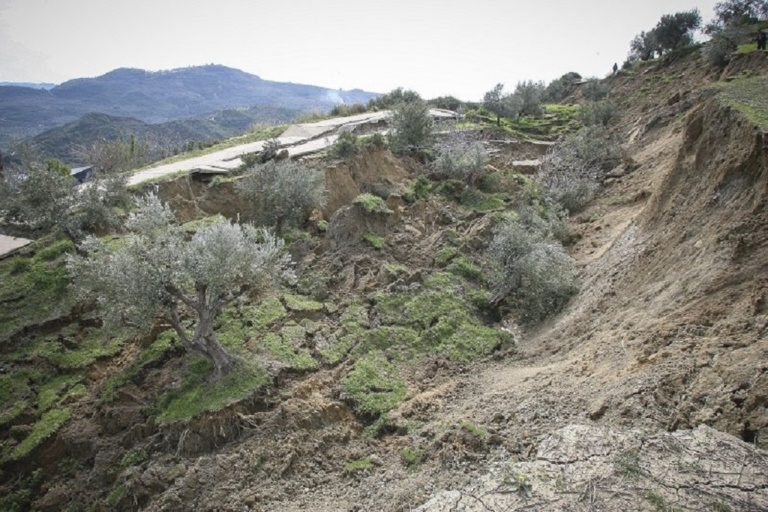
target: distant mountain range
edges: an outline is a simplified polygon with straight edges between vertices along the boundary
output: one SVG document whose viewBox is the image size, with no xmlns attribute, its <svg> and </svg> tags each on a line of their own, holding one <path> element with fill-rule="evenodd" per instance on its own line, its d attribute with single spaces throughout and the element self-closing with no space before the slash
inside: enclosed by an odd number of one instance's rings
<svg viewBox="0 0 768 512">
<path fill-rule="evenodd" d="M 53 83 L 49 83 L 25 82 L 16 82 L 0 81 L 0 86 L 8 86 L 23 87 L 27 88 L 49 90 L 53 88 L 58 84 Z"/>
<path fill-rule="evenodd" d="M 87 114 L 97 113 L 124 119 L 117 124 L 124 128 L 128 123 L 125 117 L 144 123 L 163 123 L 192 117 L 202 119 L 202 115 L 249 119 L 248 124 L 257 121 L 284 121 L 301 114 L 316 111 L 326 111 L 341 103 L 363 103 L 379 94 L 357 90 L 343 91 L 309 85 L 269 81 L 240 70 L 218 65 L 207 65 L 155 72 L 136 69 L 120 68 L 95 78 L 83 78 L 67 81 L 48 90 L 16 85 L 0 86 L 0 148 L 6 147 L 13 141 L 34 136 L 46 131 L 75 121 Z M 64 130 L 71 134 L 78 126 L 94 128 L 98 117 L 90 117 Z"/>
</svg>

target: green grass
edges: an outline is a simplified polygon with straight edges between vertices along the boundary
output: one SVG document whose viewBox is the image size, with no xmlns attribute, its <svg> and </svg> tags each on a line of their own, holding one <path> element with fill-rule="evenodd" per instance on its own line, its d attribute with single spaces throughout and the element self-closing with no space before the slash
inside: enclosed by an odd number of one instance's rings
<svg viewBox="0 0 768 512">
<path fill-rule="evenodd" d="M 359 195 L 353 200 L 353 204 L 360 206 L 366 211 L 370 213 L 393 213 L 387 206 L 385 202 L 381 197 L 368 193 L 364 193 Z"/>
<path fill-rule="evenodd" d="M 89 329 L 83 332 L 64 331 L 54 336 L 38 338 L 10 356 L 11 360 L 32 362 L 36 359 L 41 358 L 63 370 L 83 369 L 89 366 L 99 359 L 112 356 L 119 352 L 128 336 L 127 332 L 111 331 L 105 328 Z"/>
<path fill-rule="evenodd" d="M 78 375 L 64 375 L 56 377 L 39 387 L 37 401 L 38 410 L 42 412 L 47 410 L 56 404 L 63 392 L 69 389 L 82 380 L 82 376 Z"/>
<path fill-rule="evenodd" d="M 148 459 L 147 453 L 144 450 L 138 449 L 128 451 L 121 460 L 119 467 L 123 469 L 129 467 L 138 465 L 144 462 Z"/>
<path fill-rule="evenodd" d="M 374 233 L 366 233 L 363 238 L 369 245 L 375 249 L 379 250 L 384 247 L 386 242 L 385 238 L 378 235 Z"/>
<path fill-rule="evenodd" d="M 757 51 L 757 43 L 755 42 L 749 42 L 751 43 L 742 44 L 737 47 L 737 53 L 740 54 L 748 54 Z"/>
<path fill-rule="evenodd" d="M 374 296 L 374 311 L 382 326 L 357 336 L 362 342 L 362 348 L 379 349 L 398 359 L 411 359 L 420 354 L 442 354 L 455 361 L 465 362 L 477 359 L 510 342 L 509 335 L 501 330 L 484 325 L 477 313 L 486 308 L 490 293 L 481 286 L 475 285 L 456 275 L 444 272 L 436 272 L 427 277 L 421 290 L 413 292 L 381 293 Z"/>
<path fill-rule="evenodd" d="M 365 471 L 369 470 L 373 468 L 373 464 L 370 457 L 365 457 L 358 459 L 352 460 L 348 462 L 344 465 L 343 472 L 346 475 L 351 475 L 356 473 Z"/>
<path fill-rule="evenodd" d="M 447 269 L 448 271 L 473 281 L 480 282 L 484 281 L 481 269 L 465 256 L 459 256 L 451 262 Z"/>
<path fill-rule="evenodd" d="M 270 383 L 270 377 L 264 369 L 255 365 L 242 364 L 226 376 L 215 382 L 210 382 L 209 377 L 213 369 L 211 363 L 202 358 L 189 358 L 189 363 L 184 375 L 181 388 L 170 392 L 160 398 L 155 408 L 157 421 L 161 424 L 166 424 L 188 420 L 202 413 L 218 411 L 232 404 L 247 398 L 261 387 Z"/>
<path fill-rule="evenodd" d="M 34 257 L 22 256 L 0 260 L 0 302 L 3 306 L 0 310 L 0 341 L 28 326 L 39 324 L 67 313 L 72 302 L 67 292 L 68 277 L 64 264 L 64 255 L 72 249 L 72 244 L 67 240 L 48 240 L 34 243 L 30 251 L 38 250 Z"/>
<path fill-rule="evenodd" d="M 360 340 L 368 327 L 368 311 L 365 306 L 358 302 L 354 302 L 346 307 L 339 320 L 341 327 L 341 331 L 337 337 L 330 340 L 329 345 L 320 349 L 320 355 L 326 363 L 333 365 L 339 363 Z"/>
<path fill-rule="evenodd" d="M 283 294 L 283 301 L 286 308 L 291 311 L 298 312 L 317 312 L 322 310 L 324 306 L 323 303 L 313 300 L 307 297 L 293 294 Z"/>
<path fill-rule="evenodd" d="M 400 375 L 397 367 L 392 364 L 380 353 L 374 353 L 357 360 L 353 368 L 341 382 L 345 394 L 354 404 L 355 410 L 366 415 L 377 417 L 392 409 L 404 399 L 407 393 L 407 387 Z"/>
<path fill-rule="evenodd" d="M 259 345 L 279 361 L 284 363 L 296 370 L 308 370 L 317 368 L 318 365 L 307 349 L 296 349 L 295 346 L 303 343 L 306 335 L 306 330 L 298 324 L 293 323 L 285 326 L 280 333 L 268 333 L 260 340 Z"/>
<path fill-rule="evenodd" d="M 401 452 L 401 459 L 406 466 L 410 468 L 414 468 L 423 461 L 424 453 L 420 450 L 414 449 L 409 447 L 405 447 Z"/>
<path fill-rule="evenodd" d="M 24 458 L 43 442 L 54 434 L 69 420 L 71 413 L 67 407 L 60 409 L 53 409 L 45 413 L 34 425 L 31 433 L 18 445 L 13 450 L 10 455 L 10 460 L 18 460 Z"/>
<path fill-rule="evenodd" d="M 485 428 L 470 421 L 465 420 L 460 423 L 460 428 L 465 431 L 468 432 L 481 439 L 484 439 L 488 437 L 488 433 Z"/>
<path fill-rule="evenodd" d="M 479 213 L 486 213 L 505 209 L 507 196 L 502 193 L 495 193 L 489 194 L 473 188 L 466 188 L 462 194 L 461 199 L 461 203 L 465 206 Z"/>
<path fill-rule="evenodd" d="M 147 368 L 155 364 L 164 358 L 166 354 L 175 349 L 179 346 L 176 333 L 170 329 L 160 334 L 152 344 L 140 353 L 135 361 L 126 369 L 109 377 L 103 386 L 100 393 L 100 403 L 107 403 L 113 402 L 117 398 L 119 390 L 129 383 L 135 381 L 142 373 Z"/>
<path fill-rule="evenodd" d="M 722 82 L 714 86 L 720 91 L 719 98 L 722 103 L 735 109 L 743 114 L 751 122 L 763 130 L 768 130 L 768 77 L 763 75 L 744 78 L 740 77 L 728 82 Z"/>
<path fill-rule="evenodd" d="M 215 224 L 219 222 L 226 221 L 225 217 L 220 214 L 209 216 L 194 220 L 183 224 L 182 227 L 187 233 L 193 234 L 197 232 L 201 228 Z"/>
<path fill-rule="evenodd" d="M 246 343 L 251 339 L 260 335 L 268 328 L 287 316 L 288 312 L 277 297 L 267 297 L 258 304 L 238 305 L 230 306 L 222 311 L 217 318 L 216 334 L 218 339 L 226 348 L 235 352 L 243 352 L 246 348 Z"/>
</svg>

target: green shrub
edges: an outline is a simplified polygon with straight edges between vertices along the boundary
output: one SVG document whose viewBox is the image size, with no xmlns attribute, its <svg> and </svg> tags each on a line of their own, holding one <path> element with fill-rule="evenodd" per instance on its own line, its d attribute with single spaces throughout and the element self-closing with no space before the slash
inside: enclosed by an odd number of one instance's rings
<svg viewBox="0 0 768 512">
<path fill-rule="evenodd" d="M 587 100 L 596 101 L 602 100 L 604 98 L 608 95 L 608 86 L 599 79 L 593 78 L 588 80 L 581 86 L 582 94 Z"/>
<path fill-rule="evenodd" d="M 344 132 L 339 135 L 337 140 L 331 148 L 329 152 L 332 157 L 346 159 L 344 158 L 349 158 L 359 153 L 359 148 L 358 139 L 352 132 Z"/>
<path fill-rule="evenodd" d="M 486 168 L 489 161 L 489 154 L 481 142 L 460 142 L 447 145 L 440 149 L 437 158 L 433 164 L 433 172 L 442 179 L 455 179 L 463 181 L 471 186 L 476 186 L 481 177 L 485 174 Z"/>
<path fill-rule="evenodd" d="M 541 178 L 550 195 L 571 213 L 581 210 L 591 200 L 601 181 L 607 172 L 620 162 L 620 149 L 618 144 L 604 126 L 589 126 L 567 136 L 550 150 L 542 161 Z"/>
<path fill-rule="evenodd" d="M 391 121 L 391 129 L 388 135 L 390 146 L 395 154 L 423 154 L 430 151 L 434 142 L 433 127 L 433 121 L 427 104 L 421 100 L 401 102 L 393 109 Z"/>
<path fill-rule="evenodd" d="M 370 136 L 365 138 L 363 141 L 366 147 L 377 149 L 381 149 L 385 148 L 387 144 L 386 139 L 382 134 L 377 132 Z"/>
<path fill-rule="evenodd" d="M 325 179 L 323 173 L 293 161 L 271 161 L 266 164 L 254 167 L 248 170 L 244 178 L 237 183 L 236 190 L 246 205 L 246 216 L 255 223 L 264 226 L 273 226 L 279 234 L 287 227 L 297 227 L 308 218 L 313 209 L 321 207 L 325 202 Z"/>
<path fill-rule="evenodd" d="M 343 104 L 337 105 L 331 110 L 330 115 L 336 117 L 343 117 L 355 115 L 365 113 L 367 109 L 366 105 L 362 104 L 354 103 L 356 104 Z"/>
<path fill-rule="evenodd" d="M 620 113 L 617 105 L 610 101 L 605 100 L 589 102 L 583 105 L 579 112 L 578 118 L 581 123 L 586 126 L 608 126 L 618 119 Z"/>
<path fill-rule="evenodd" d="M 494 266 L 491 285 L 498 301 L 507 297 L 514 307 L 519 311 L 521 319 L 526 322 L 537 322 L 549 315 L 558 312 L 578 290 L 576 274 L 574 263 L 559 243 L 552 239 L 551 234 L 539 224 L 525 223 L 518 219 L 509 219 L 498 226 L 489 249 L 489 254 Z"/>
<path fill-rule="evenodd" d="M 401 458 L 403 462 L 407 467 L 411 468 L 417 466 L 422 460 L 424 455 L 422 451 L 408 447 L 405 447 L 401 452 Z"/>
</svg>

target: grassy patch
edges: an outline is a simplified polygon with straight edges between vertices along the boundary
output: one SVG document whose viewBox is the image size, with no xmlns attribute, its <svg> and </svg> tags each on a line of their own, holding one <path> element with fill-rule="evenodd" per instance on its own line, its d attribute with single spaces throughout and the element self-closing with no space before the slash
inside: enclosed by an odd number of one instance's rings
<svg viewBox="0 0 768 512">
<path fill-rule="evenodd" d="M 470 361 L 489 353 L 510 340 L 504 331 L 484 325 L 476 313 L 488 306 L 481 301 L 490 300 L 490 292 L 481 287 L 474 286 L 457 275 L 444 272 L 435 272 L 427 278 L 422 289 L 415 292 L 395 293 L 382 293 L 375 296 L 374 313 L 382 324 L 379 328 L 367 332 L 359 338 L 364 340 L 362 347 L 382 350 L 392 355 L 412 357 L 418 353 L 430 353 L 443 354 L 456 361 Z"/>
<path fill-rule="evenodd" d="M 55 242 L 39 251 L 36 255 L 36 259 L 44 261 L 53 261 L 63 255 L 74 251 L 75 247 L 73 242 L 68 239 L 63 239 Z"/>
<path fill-rule="evenodd" d="M 352 460 L 348 462 L 344 465 L 343 472 L 346 475 L 351 475 L 356 473 L 365 471 L 369 470 L 373 468 L 373 464 L 370 457 L 365 457 L 358 459 Z"/>
<path fill-rule="evenodd" d="M 39 324 L 49 319 L 60 316 L 69 311 L 71 301 L 66 291 L 68 280 L 63 255 L 71 249 L 71 241 L 54 241 L 38 250 L 38 255 L 31 258 L 20 256 L 0 261 L 0 302 L 3 306 L 0 310 L 0 341 L 27 326 Z"/>
<path fill-rule="evenodd" d="M 751 42 L 744 44 L 738 45 L 737 49 L 737 53 L 740 54 L 748 54 L 757 51 L 757 43 L 755 42 Z"/>
<path fill-rule="evenodd" d="M 764 130 L 768 130 L 768 79 L 764 75 L 744 78 L 737 78 L 729 82 L 720 83 L 715 86 L 720 90 L 719 98 L 722 103 L 735 109 L 745 115 L 748 120 Z"/>
<path fill-rule="evenodd" d="M 220 214 L 209 216 L 194 220 L 183 224 L 182 227 L 187 233 L 193 234 L 197 232 L 201 228 L 215 224 L 219 222 L 226 221 L 225 217 Z"/>
<path fill-rule="evenodd" d="M 385 238 L 378 235 L 374 233 L 366 233 L 363 238 L 366 242 L 372 247 L 379 250 L 383 248 L 385 244 Z"/>
<path fill-rule="evenodd" d="M 374 353 L 360 359 L 355 364 L 353 368 L 341 382 L 342 386 L 346 395 L 354 404 L 356 410 L 360 413 L 376 417 L 380 416 L 393 408 L 404 399 L 407 393 L 407 386 L 400 376 L 397 368 L 393 365 L 380 353 Z"/>
<path fill-rule="evenodd" d="M 136 380 L 146 368 L 155 364 L 165 357 L 166 354 L 178 346 L 177 336 L 175 332 L 171 330 L 167 330 L 160 334 L 152 344 L 140 353 L 136 360 L 127 368 L 123 371 L 109 377 L 102 388 L 100 395 L 100 401 L 103 403 L 109 403 L 113 401 L 117 398 L 119 390 L 129 383 Z"/>
<path fill-rule="evenodd" d="M 82 376 L 78 375 L 62 375 L 51 380 L 39 387 L 37 399 L 37 405 L 40 412 L 47 410 L 56 404 L 63 392 L 70 388 L 82 380 Z"/>
<path fill-rule="evenodd" d="M 210 382 L 208 378 L 213 370 L 210 362 L 202 358 L 191 358 L 184 376 L 181 388 L 166 394 L 159 399 L 156 408 L 156 415 L 159 423 L 166 424 L 190 419 L 202 413 L 218 411 L 251 395 L 259 388 L 271 382 L 267 373 L 262 367 L 242 365 L 217 382 Z"/>
<path fill-rule="evenodd" d="M 322 311 L 324 306 L 323 303 L 316 301 L 304 296 L 289 294 L 284 294 L 282 298 L 286 308 L 291 311 L 298 312 L 317 312 Z"/>
<path fill-rule="evenodd" d="M 279 334 L 275 333 L 267 333 L 260 342 L 261 346 L 271 355 L 277 360 L 286 364 L 292 368 L 299 370 L 304 370 L 315 369 L 318 365 L 307 349 L 296 349 L 295 346 L 303 343 L 306 333 L 305 329 L 297 324 L 293 323 L 285 326 Z"/>
<path fill-rule="evenodd" d="M 462 194 L 461 199 L 461 204 L 477 212 L 484 213 L 501 210 L 505 208 L 507 196 L 501 193 L 488 193 L 472 188 L 466 188 Z"/>
<path fill-rule="evenodd" d="M 348 306 L 340 316 L 340 321 L 341 329 L 337 336 L 331 339 L 326 346 L 320 347 L 320 356 L 329 364 L 334 365 L 341 361 L 349 352 L 361 339 L 368 326 L 368 311 L 364 305 L 354 302 Z"/>
<path fill-rule="evenodd" d="M 99 328 L 82 331 L 65 331 L 56 336 L 42 337 L 38 339 L 11 355 L 11 359 L 19 361 L 33 361 L 38 358 L 44 359 L 58 368 L 66 370 L 86 368 L 101 358 L 112 356 L 119 352 L 128 335 L 126 332 L 111 332 L 106 329 Z"/>
<path fill-rule="evenodd" d="M 460 423 L 460 428 L 465 431 L 481 439 L 484 439 L 488 437 L 488 433 L 485 428 L 470 421 L 466 420 Z"/>
<path fill-rule="evenodd" d="M 123 469 L 129 467 L 138 465 L 144 462 L 149 458 L 147 454 L 144 450 L 138 449 L 134 449 L 136 450 L 131 450 L 126 453 L 121 460 L 120 464 L 120 468 Z"/>
<path fill-rule="evenodd" d="M 423 461 L 424 453 L 420 450 L 414 449 L 409 447 L 405 447 L 401 452 L 401 459 L 406 466 L 410 468 L 414 468 Z"/>
<path fill-rule="evenodd" d="M 474 281 L 482 282 L 483 278 L 481 269 L 473 263 L 470 259 L 465 256 L 460 256 L 453 261 L 448 267 L 448 271 Z"/>
<path fill-rule="evenodd" d="M 439 251 L 435 257 L 435 263 L 439 266 L 444 266 L 459 255 L 458 249 L 454 247 L 448 246 L 443 248 Z"/>
<path fill-rule="evenodd" d="M 385 202 L 381 197 L 368 193 L 364 193 L 359 195 L 353 200 L 353 204 L 360 206 L 369 213 L 393 213 L 387 206 Z"/>
<path fill-rule="evenodd" d="M 53 409 L 45 413 L 35 424 L 31 433 L 18 445 L 14 449 L 10 455 L 10 460 L 18 460 L 26 456 L 30 453 L 43 442 L 57 432 L 70 417 L 70 410 L 66 408 L 60 409 Z"/>
</svg>

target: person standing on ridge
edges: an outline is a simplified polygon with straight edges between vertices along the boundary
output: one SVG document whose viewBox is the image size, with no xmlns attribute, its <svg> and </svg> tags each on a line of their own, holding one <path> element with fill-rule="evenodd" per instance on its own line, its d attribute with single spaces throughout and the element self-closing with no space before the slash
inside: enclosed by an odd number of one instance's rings
<svg viewBox="0 0 768 512">
<path fill-rule="evenodd" d="M 757 50 L 766 50 L 766 43 L 768 40 L 768 36 L 764 31 L 760 30 L 758 33 L 756 41 L 757 43 Z"/>
<path fill-rule="evenodd" d="M 613 75 L 616 75 L 618 71 L 618 64 L 616 63 L 614 63 L 613 68 Z"/>
</svg>

